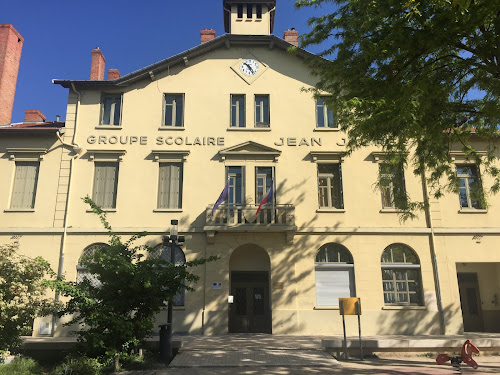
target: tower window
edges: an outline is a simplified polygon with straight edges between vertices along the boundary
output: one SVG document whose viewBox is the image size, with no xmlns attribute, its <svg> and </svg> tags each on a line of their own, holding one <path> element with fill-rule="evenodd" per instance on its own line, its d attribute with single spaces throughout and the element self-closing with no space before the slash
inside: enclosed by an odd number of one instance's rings
<svg viewBox="0 0 500 375">
<path fill-rule="evenodd" d="M 262 19 L 262 5 L 258 4 L 257 6 L 256 4 L 256 15 L 257 19 Z"/>
<path fill-rule="evenodd" d="M 251 19 L 252 17 L 252 12 L 253 8 L 252 10 L 253 6 L 251 4 L 247 4 L 246 9 L 247 7 L 247 18 Z"/>
<path fill-rule="evenodd" d="M 243 19 L 243 4 L 242 6 L 241 4 L 237 6 L 237 18 L 241 19 L 242 17 Z"/>
</svg>

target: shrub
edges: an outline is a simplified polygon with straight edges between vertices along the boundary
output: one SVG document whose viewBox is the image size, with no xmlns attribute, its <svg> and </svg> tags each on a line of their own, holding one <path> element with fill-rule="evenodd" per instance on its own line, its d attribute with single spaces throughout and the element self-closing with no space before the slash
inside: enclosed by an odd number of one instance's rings
<svg viewBox="0 0 500 375">
<path fill-rule="evenodd" d="M 0 375 L 41 375 L 43 374 L 42 370 L 38 364 L 32 359 L 27 357 L 16 357 L 12 362 L 8 364 L 0 365 Z"/>
<path fill-rule="evenodd" d="M 18 254 L 19 245 L 17 241 L 11 244 L 0 245 L 0 352 L 8 351 L 13 352 L 17 350 L 21 344 L 20 336 L 31 332 L 33 319 L 37 316 L 50 314 L 55 310 L 56 304 L 52 299 L 46 298 L 46 289 L 45 278 L 49 276 L 54 277 L 55 275 L 46 261 L 40 257 L 34 259 Z"/>
<path fill-rule="evenodd" d="M 62 363 L 55 368 L 51 375 L 101 375 L 101 365 L 97 359 L 90 358 L 86 357 L 73 357 L 69 356 Z"/>
</svg>

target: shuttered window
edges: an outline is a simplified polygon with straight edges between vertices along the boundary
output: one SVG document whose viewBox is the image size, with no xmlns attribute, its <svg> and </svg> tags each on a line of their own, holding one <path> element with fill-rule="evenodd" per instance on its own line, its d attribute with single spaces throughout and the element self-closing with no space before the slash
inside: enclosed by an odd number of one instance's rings
<svg viewBox="0 0 500 375">
<path fill-rule="evenodd" d="M 175 208 L 182 208 L 182 163 L 160 163 L 159 174 L 158 204 L 158 208 L 162 209 Z"/>
<path fill-rule="evenodd" d="M 11 200 L 11 209 L 32 209 L 34 208 L 36 193 L 39 168 L 39 161 L 34 162 L 28 161 L 26 162 L 16 162 L 16 168 Z"/>
<path fill-rule="evenodd" d="M 342 245 L 334 243 L 329 243 L 322 246 L 317 253 L 315 261 L 315 274 L 316 306 L 339 306 L 339 298 L 344 297 L 355 297 L 354 267 L 352 257 L 349 251 Z"/>
<path fill-rule="evenodd" d="M 93 191 L 93 199 L 96 204 L 102 208 L 116 208 L 117 183 L 118 181 L 118 162 L 96 162 L 95 165 L 94 186 Z"/>
</svg>

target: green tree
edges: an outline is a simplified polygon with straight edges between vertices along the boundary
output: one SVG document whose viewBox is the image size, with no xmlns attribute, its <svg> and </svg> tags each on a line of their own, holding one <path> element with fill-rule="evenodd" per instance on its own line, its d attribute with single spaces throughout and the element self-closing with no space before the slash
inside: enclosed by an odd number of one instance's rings
<svg viewBox="0 0 500 375">
<path fill-rule="evenodd" d="M 458 191 L 458 181 L 449 151 L 451 145 L 458 145 L 470 160 L 482 166 L 482 173 L 493 177 L 489 192 L 496 193 L 500 189 L 499 170 L 494 166 L 500 110 L 500 0 L 297 0 L 296 8 L 313 7 L 327 14 L 309 19 L 311 31 L 301 37 L 302 47 L 315 44 L 326 46 L 319 57 L 310 59 L 310 63 L 319 80 L 314 91 L 318 94 L 324 92 L 331 94 L 329 104 L 336 114 L 340 126 L 348 135 L 347 152 L 351 153 L 358 148 L 375 143 L 388 152 L 390 161 L 395 165 L 402 164 L 411 166 L 415 174 L 421 175 L 425 172 L 434 195 L 439 198 L 445 190 Z M 407 202 L 406 208 L 409 212 L 421 204 Z M 476 198 L 487 204 L 481 191 L 476 191 Z M 487 157 L 479 158 L 478 149 L 487 151 Z M 331 60 L 321 58 L 334 56 Z"/>
<path fill-rule="evenodd" d="M 190 272 L 191 268 L 216 259 L 216 256 L 175 265 L 161 258 L 146 256 L 152 249 L 146 246 L 133 246 L 133 242 L 139 238 L 144 237 L 146 233 L 134 235 L 125 242 L 114 233 L 106 218 L 106 214 L 88 197 L 84 199 L 99 217 L 110 237 L 108 245 L 98 248 L 91 254 L 82 257 L 80 263 L 88 272 L 81 282 L 72 282 L 61 280 L 52 282 L 52 288 L 70 299 L 59 315 L 72 314 L 71 320 L 66 325 L 78 324 L 81 329 L 76 332 L 83 351 L 88 355 L 106 362 L 118 356 L 125 356 L 133 350 L 142 347 L 145 339 L 152 333 L 156 316 L 165 305 L 165 301 L 171 300 L 182 289 L 192 290 L 189 284 L 198 281 L 199 277 Z"/>
<path fill-rule="evenodd" d="M 47 277 L 55 277 L 55 273 L 51 269 L 49 264 L 40 257 L 33 259 L 19 254 L 19 243 L 15 242 L 10 244 L 0 245 L 0 353 L 13 352 L 18 351 L 21 345 L 20 335 L 30 334 L 34 317 L 48 315 L 55 311 L 56 305 L 52 298 L 47 298 L 46 294 L 47 290 L 46 281 Z"/>
</svg>

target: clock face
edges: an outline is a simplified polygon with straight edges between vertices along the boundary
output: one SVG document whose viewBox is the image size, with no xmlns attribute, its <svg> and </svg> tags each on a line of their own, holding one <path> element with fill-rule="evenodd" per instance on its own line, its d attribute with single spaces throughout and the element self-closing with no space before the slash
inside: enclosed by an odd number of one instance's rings
<svg viewBox="0 0 500 375">
<path fill-rule="evenodd" d="M 253 59 L 246 59 L 245 61 L 244 59 L 240 66 L 240 69 L 242 73 L 248 76 L 252 76 L 256 74 L 257 73 L 259 69 L 259 65 L 257 61 Z"/>
</svg>

